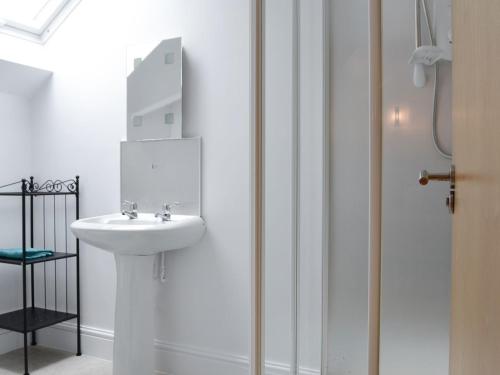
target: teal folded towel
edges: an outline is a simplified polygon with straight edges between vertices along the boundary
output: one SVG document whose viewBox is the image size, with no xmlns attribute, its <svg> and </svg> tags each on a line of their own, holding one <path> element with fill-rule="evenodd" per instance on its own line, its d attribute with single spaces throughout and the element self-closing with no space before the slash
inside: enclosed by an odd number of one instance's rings
<svg viewBox="0 0 500 375">
<path fill-rule="evenodd" d="M 26 259 L 35 259 L 54 255 L 53 254 L 53 251 L 47 249 L 31 248 L 26 248 Z M 19 260 L 23 259 L 23 248 L 13 248 L 11 249 L 0 249 L 0 257 Z"/>
</svg>

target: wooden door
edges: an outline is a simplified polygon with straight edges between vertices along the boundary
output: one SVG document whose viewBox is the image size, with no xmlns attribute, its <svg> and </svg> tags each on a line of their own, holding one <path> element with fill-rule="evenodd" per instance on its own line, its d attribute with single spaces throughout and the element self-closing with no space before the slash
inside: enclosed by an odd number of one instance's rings
<svg viewBox="0 0 500 375">
<path fill-rule="evenodd" d="M 454 0 L 453 11 L 454 15 L 453 106 L 454 125 L 453 131 L 454 160 L 457 175 L 456 192 L 456 209 L 453 219 L 452 301 L 450 371 L 451 375 L 500 375 L 500 0 Z"/>
</svg>

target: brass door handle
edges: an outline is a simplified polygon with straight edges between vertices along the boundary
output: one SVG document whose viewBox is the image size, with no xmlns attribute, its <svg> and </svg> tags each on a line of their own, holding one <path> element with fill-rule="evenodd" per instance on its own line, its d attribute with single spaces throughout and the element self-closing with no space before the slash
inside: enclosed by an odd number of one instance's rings
<svg viewBox="0 0 500 375">
<path fill-rule="evenodd" d="M 426 170 L 422 170 L 419 175 L 419 183 L 424 186 L 428 184 L 430 181 L 434 181 L 449 182 L 450 186 L 450 191 L 448 196 L 446 199 L 446 204 L 448 207 L 451 214 L 455 213 L 454 212 L 455 198 L 455 168 L 452 164 L 448 173 L 430 173 Z"/>
<path fill-rule="evenodd" d="M 454 165 L 450 166 L 450 171 L 447 173 L 430 173 L 426 170 L 422 170 L 419 175 L 419 183 L 424 186 L 428 184 L 430 181 L 446 181 L 450 182 L 450 186 L 454 187 L 455 185 L 455 170 Z"/>
</svg>

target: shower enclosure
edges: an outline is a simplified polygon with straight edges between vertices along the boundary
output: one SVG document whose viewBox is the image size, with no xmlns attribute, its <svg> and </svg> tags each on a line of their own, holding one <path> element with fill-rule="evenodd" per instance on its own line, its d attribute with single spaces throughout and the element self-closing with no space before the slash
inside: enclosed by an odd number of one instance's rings
<svg viewBox="0 0 500 375">
<path fill-rule="evenodd" d="M 447 184 L 418 185 L 419 171 L 440 172 L 449 170 L 451 149 L 451 4 L 449 0 L 382 0 L 380 9 L 365 0 L 262 0 L 263 134 L 263 208 L 262 374 L 444 375 L 448 373 L 451 260 L 451 218 L 444 201 L 449 189 Z M 374 151 L 373 111 L 377 53 L 383 62 L 379 70 L 383 88 L 378 98 L 382 112 L 380 173 L 374 174 Z M 373 228 L 378 226 L 380 235 L 379 267 L 374 252 Z M 380 181 L 380 195 L 374 194 L 374 181 Z M 379 49 L 374 30 L 382 30 Z"/>
<path fill-rule="evenodd" d="M 382 261 L 381 284 L 380 369 L 380 375 L 395 375 L 403 372 L 409 375 L 425 374 L 434 375 L 448 374 L 451 267 L 451 217 L 445 204 L 449 186 L 445 184 L 430 184 L 425 187 L 418 185 L 418 173 L 423 169 L 440 172 L 449 170 L 451 149 L 451 39 L 451 0 L 429 0 L 409 1 L 383 0 L 382 22 L 383 94 L 383 110 L 385 120 L 383 124 L 382 183 Z M 415 39 L 420 39 L 421 49 L 441 43 L 441 55 L 435 63 L 421 67 L 427 83 L 421 88 L 414 81 L 414 65 L 408 63 L 411 55 L 415 56 Z M 396 114 L 399 109 L 399 120 Z"/>
</svg>

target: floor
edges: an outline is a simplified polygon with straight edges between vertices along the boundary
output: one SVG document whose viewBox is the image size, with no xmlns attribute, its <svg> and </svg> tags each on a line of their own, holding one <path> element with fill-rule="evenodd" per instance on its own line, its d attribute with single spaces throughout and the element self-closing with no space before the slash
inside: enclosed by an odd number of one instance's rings
<svg viewBox="0 0 500 375">
<path fill-rule="evenodd" d="M 30 365 L 30 375 L 112 375 L 112 366 L 111 362 L 93 357 L 86 356 L 76 357 L 74 354 L 36 346 L 38 347 L 30 347 L 29 351 Z M 23 350 L 21 349 L 0 355 L 0 375 L 15 375 L 24 374 L 24 361 Z"/>
</svg>

